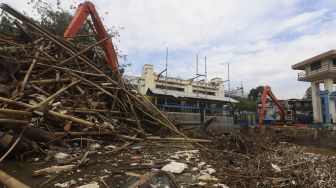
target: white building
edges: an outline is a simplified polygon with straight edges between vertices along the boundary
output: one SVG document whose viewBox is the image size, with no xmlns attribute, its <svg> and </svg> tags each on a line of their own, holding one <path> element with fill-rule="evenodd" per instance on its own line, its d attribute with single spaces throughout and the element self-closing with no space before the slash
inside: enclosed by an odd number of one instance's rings
<svg viewBox="0 0 336 188">
<path fill-rule="evenodd" d="M 145 64 L 142 69 L 141 76 L 139 77 L 126 77 L 139 91 L 143 95 L 144 95 L 155 104 L 159 105 L 182 106 L 180 107 L 194 106 L 196 107 L 202 105 L 221 108 L 226 104 L 230 102 L 238 102 L 231 98 L 225 96 L 223 79 L 218 77 L 211 79 L 208 83 L 192 81 L 185 79 L 170 77 L 159 76 L 158 74 L 154 72 L 154 68 L 153 65 Z"/>
<path fill-rule="evenodd" d="M 317 122 L 325 124 L 330 124 L 333 119 L 334 123 L 336 119 L 335 92 L 336 66 L 336 50 L 330 50 L 330 51 L 323 53 L 296 64 L 292 66 L 292 69 L 297 70 L 302 70 L 302 72 L 298 74 L 298 81 L 311 82 L 312 98 L 313 110 L 314 118 L 314 122 Z"/>
</svg>

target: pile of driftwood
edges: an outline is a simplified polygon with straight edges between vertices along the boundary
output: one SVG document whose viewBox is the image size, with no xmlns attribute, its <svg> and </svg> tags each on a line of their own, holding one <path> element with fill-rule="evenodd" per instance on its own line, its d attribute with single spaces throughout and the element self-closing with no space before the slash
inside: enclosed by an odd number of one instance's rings
<svg viewBox="0 0 336 188">
<path fill-rule="evenodd" d="M 334 169 L 336 168 L 336 157 L 305 152 L 305 147 L 289 143 L 283 141 L 283 138 L 279 138 L 275 135 L 260 135 L 247 137 L 242 135 L 232 135 L 218 138 L 217 137 L 216 148 L 221 150 L 212 154 L 205 152 L 203 158 L 206 158 L 208 163 L 214 166 L 221 166 L 217 169 L 217 177 L 227 184 L 230 187 L 318 187 L 336 187 L 336 173 Z"/>
<path fill-rule="evenodd" d="M 113 151 L 104 151 L 108 153 L 116 153 L 136 142 L 149 141 L 179 141 L 197 143 L 211 143 L 209 140 L 189 138 L 175 127 L 173 122 L 150 102 L 136 92 L 131 85 L 125 82 L 122 75 L 119 71 L 112 72 L 99 47 L 107 38 L 89 45 L 73 43 L 51 33 L 44 29 L 36 22 L 7 5 L 3 3 L 0 8 L 10 17 L 9 32 L 0 34 L 0 163 L 10 154 L 15 154 L 20 157 L 30 151 L 46 153 L 46 149 L 56 146 L 61 147 L 71 147 L 68 141 L 83 140 L 94 141 L 109 140 L 109 143 L 116 141 L 121 141 Z M 217 180 L 231 187 L 293 187 L 297 186 L 336 187 L 335 175 L 336 162 L 335 158 L 304 153 L 303 148 L 291 144 L 280 142 L 275 142 L 265 137 L 245 137 L 241 135 L 232 135 L 215 138 L 215 147 L 202 150 L 202 158 L 216 169 Z M 66 160 L 61 164 L 33 171 L 33 176 L 38 176 L 57 171 L 72 172 L 85 163 L 87 156 L 97 154 L 95 150 L 89 150 Z M 26 187 L 7 174 L 0 170 L 0 182 L 9 187 Z M 47 185 L 58 176 L 54 176 L 42 184 Z M 183 175 L 179 179 L 183 182 Z M 158 156 L 156 160 L 160 161 Z"/>
<path fill-rule="evenodd" d="M 88 46 L 72 43 L 52 34 L 31 19 L 25 16 L 8 5 L 2 3 L 1 8 L 13 19 L 11 27 L 13 32 L 3 34 L 0 38 L 0 97 L 0 149 L 6 149 L 8 154 L 17 144 L 17 148 L 41 149 L 41 143 L 54 143 L 62 144 L 62 138 L 79 137 L 105 136 L 110 138 L 128 141 L 157 140 L 164 140 L 203 141 L 189 139 L 175 127 L 172 121 L 152 104 L 142 96 L 137 94 L 130 84 L 125 83 L 122 74 L 118 71 L 112 72 L 99 47 L 107 38 Z M 176 136 L 167 138 L 167 133 Z M 166 138 L 157 137 L 163 134 L 166 134 Z"/>
</svg>

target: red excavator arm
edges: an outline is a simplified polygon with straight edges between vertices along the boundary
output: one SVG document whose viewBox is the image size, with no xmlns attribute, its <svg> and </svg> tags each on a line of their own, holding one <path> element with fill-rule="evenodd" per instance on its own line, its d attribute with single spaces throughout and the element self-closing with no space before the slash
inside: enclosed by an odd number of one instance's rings
<svg viewBox="0 0 336 188">
<path fill-rule="evenodd" d="M 74 17 L 66 30 L 64 34 L 64 37 L 66 40 L 70 38 L 75 36 L 89 15 L 91 15 L 91 18 L 94 24 L 96 32 L 96 41 L 100 41 L 110 36 L 107 35 L 107 34 L 102 22 L 94 6 L 91 2 L 88 1 L 81 4 L 80 4 Z M 109 40 L 106 40 L 101 44 L 105 54 L 105 56 L 110 65 L 112 69 L 112 70 L 116 70 L 118 67 L 117 57 L 111 39 L 107 39 Z"/>
<path fill-rule="evenodd" d="M 267 85 L 265 86 L 264 87 L 262 97 L 262 103 L 261 108 L 259 114 L 259 128 L 262 128 L 263 124 L 264 113 L 265 109 L 266 101 L 267 96 L 268 96 L 274 101 L 278 108 L 279 108 L 281 117 L 280 121 L 283 122 L 285 122 L 285 109 L 281 103 L 278 100 L 272 92 L 269 86 Z"/>
</svg>

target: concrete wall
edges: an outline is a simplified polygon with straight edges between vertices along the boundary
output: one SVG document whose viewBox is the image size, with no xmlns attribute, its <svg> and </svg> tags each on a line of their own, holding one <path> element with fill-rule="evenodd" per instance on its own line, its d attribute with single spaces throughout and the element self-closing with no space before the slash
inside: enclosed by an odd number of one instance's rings
<svg viewBox="0 0 336 188">
<path fill-rule="evenodd" d="M 213 130 L 217 133 L 232 133 L 236 131 L 238 126 L 239 125 L 234 125 L 234 121 L 233 117 L 220 116 L 216 116 L 218 120 L 208 127 Z M 165 112 L 168 116 L 169 117 L 179 122 L 188 123 L 201 123 L 200 118 L 200 114 L 196 113 L 189 113 L 171 112 Z M 212 117 L 214 116 L 207 116 L 207 119 Z M 200 126 L 194 125 L 198 127 Z"/>
</svg>

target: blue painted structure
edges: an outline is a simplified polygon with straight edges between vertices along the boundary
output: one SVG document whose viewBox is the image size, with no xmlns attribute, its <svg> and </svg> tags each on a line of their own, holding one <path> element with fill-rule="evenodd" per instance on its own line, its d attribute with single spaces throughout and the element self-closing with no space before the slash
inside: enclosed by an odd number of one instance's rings
<svg viewBox="0 0 336 188">
<path fill-rule="evenodd" d="M 319 97 L 320 97 L 322 118 L 322 123 L 327 125 L 333 123 L 331 122 L 330 113 L 330 98 L 334 98 L 336 101 L 336 92 L 331 92 L 331 93 L 327 90 L 323 90 L 325 91 L 320 91 L 315 94 Z M 334 108 L 336 108 L 335 106 Z"/>
</svg>

